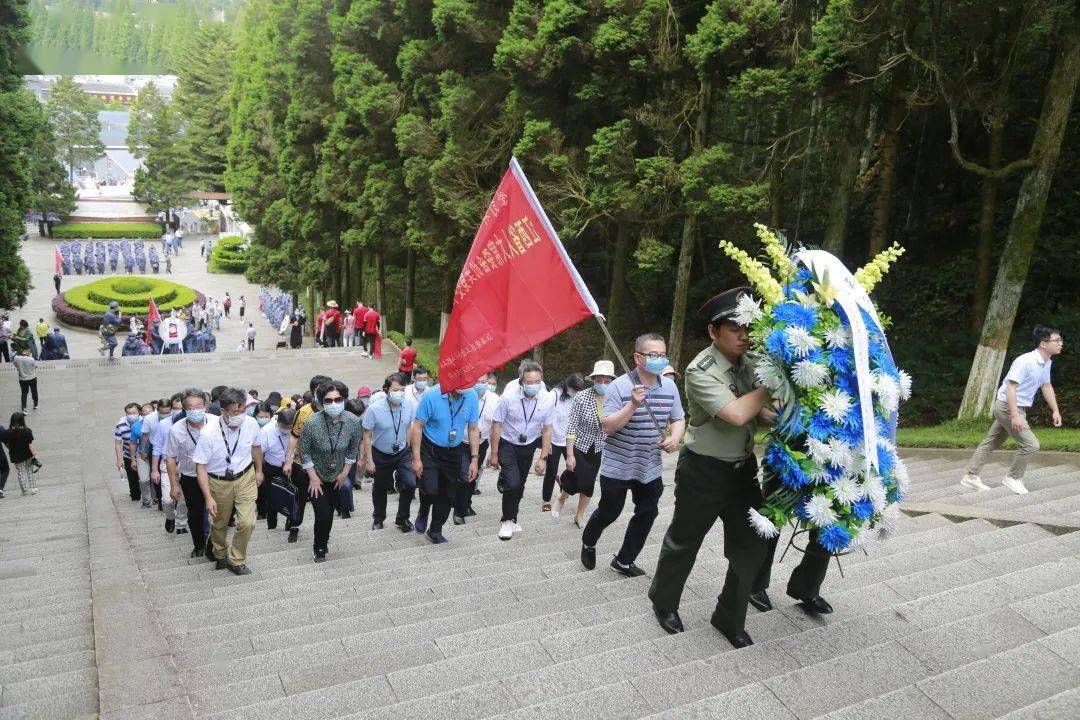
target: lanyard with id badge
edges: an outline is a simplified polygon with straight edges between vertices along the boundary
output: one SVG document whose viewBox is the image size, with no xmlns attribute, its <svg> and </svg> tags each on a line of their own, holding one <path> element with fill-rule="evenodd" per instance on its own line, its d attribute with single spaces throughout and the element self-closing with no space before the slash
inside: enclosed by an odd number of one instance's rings
<svg viewBox="0 0 1080 720">
<path fill-rule="evenodd" d="M 219 424 L 219 430 L 221 434 L 226 454 L 226 469 L 223 475 L 223 479 L 230 482 L 236 478 L 231 466 L 232 456 L 238 446 L 242 430 L 238 428 L 236 439 L 231 450 L 229 447 L 224 428 L 222 424 L 225 421 L 223 417 Z"/>
<path fill-rule="evenodd" d="M 456 416 L 459 414 L 465 403 L 466 398 L 463 394 L 459 399 L 460 403 L 455 411 L 452 401 L 448 393 L 447 397 L 448 409 L 450 416 L 450 429 L 448 435 L 448 445 L 454 445 L 458 435 L 455 425 Z"/>
</svg>

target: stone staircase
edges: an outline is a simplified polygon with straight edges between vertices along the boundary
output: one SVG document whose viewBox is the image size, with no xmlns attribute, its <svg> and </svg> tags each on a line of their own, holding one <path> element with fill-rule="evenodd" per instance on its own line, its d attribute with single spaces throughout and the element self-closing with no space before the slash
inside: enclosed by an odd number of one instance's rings
<svg viewBox="0 0 1080 720">
<path fill-rule="evenodd" d="M 251 576 L 240 578 L 189 557 L 190 539 L 164 533 L 162 514 L 131 502 L 110 464 L 103 422 L 112 423 L 117 401 L 150 382 L 183 384 L 207 373 L 206 365 L 141 367 L 138 379 L 118 367 L 74 377 L 79 400 L 67 406 L 51 384 L 39 422 L 54 428 L 73 423 L 72 437 L 42 439 L 48 462 L 38 497 L 21 498 L 10 480 L 0 517 L 0 719 L 74 717 L 241 720 L 408 717 L 500 720 L 750 718 L 1076 718 L 1080 695 L 1080 536 L 1070 526 L 910 510 L 897 535 L 831 567 L 823 592 L 837 612 L 825 617 L 809 617 L 782 593 L 798 553 L 790 551 L 775 569 L 772 596 L 776 609 L 747 618 L 755 646 L 736 651 L 707 622 L 726 569 L 721 531 L 711 532 L 686 589 L 681 612 L 688 631 L 669 637 L 655 624 L 646 594 L 650 578 L 626 579 L 605 566 L 625 527 L 625 516 L 604 534 L 596 571 L 584 571 L 578 559 L 580 534 L 567 514 L 557 521 L 539 513 L 539 478 L 530 478 L 523 504 L 523 533 L 506 543 L 496 538 L 499 499 L 489 470 L 468 525 L 447 527 L 448 545 L 432 546 L 421 535 L 371 527 L 368 487 L 354 494 L 358 508 L 350 520 L 335 519 L 328 563 L 311 563 L 309 519 L 297 545 L 259 524 L 250 547 Z M 962 506 L 956 471 L 964 462 L 929 453 L 909 454 L 914 509 L 931 502 Z M 1032 508 L 1080 496 L 1080 467 L 1053 462 L 1032 469 L 1027 498 L 1053 491 Z M 313 358 L 277 359 L 262 372 L 284 390 L 312 371 Z M 670 487 L 639 564 L 651 572 L 674 506 Z M 981 494 L 994 513 L 1014 511 L 1016 502 L 996 489 Z M 329 374 L 352 372 L 369 384 L 385 367 L 348 365 Z M 240 368 L 230 361 L 208 367 L 230 376 Z M 7 408 L 11 390 L 1 381 L 0 398 Z"/>
</svg>

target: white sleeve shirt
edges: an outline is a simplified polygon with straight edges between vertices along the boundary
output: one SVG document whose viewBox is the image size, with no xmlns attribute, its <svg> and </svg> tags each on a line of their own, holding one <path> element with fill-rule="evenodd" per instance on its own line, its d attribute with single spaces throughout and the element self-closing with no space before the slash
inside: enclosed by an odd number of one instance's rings
<svg viewBox="0 0 1080 720">
<path fill-rule="evenodd" d="M 264 454 L 264 462 L 279 467 L 283 466 L 287 451 L 291 431 L 282 431 L 272 422 L 260 429 L 260 445 Z"/>
<path fill-rule="evenodd" d="M 1010 381 L 1017 383 L 1016 396 L 1018 407 L 1027 408 L 1032 406 L 1035 395 L 1043 385 L 1051 382 L 1051 369 L 1052 361 L 1048 358 L 1044 358 L 1036 349 L 1014 359 L 998 391 L 997 399 L 1002 402 L 1007 402 L 1007 388 Z"/>
<path fill-rule="evenodd" d="M 510 394 L 504 393 L 495 409 L 493 420 L 502 423 L 501 440 L 517 445 L 529 445 L 539 438 L 544 427 L 551 423 L 555 403 L 551 394 L 542 390 L 535 398 L 526 398 L 520 388 L 516 393 Z"/>
<path fill-rule="evenodd" d="M 479 429 L 481 442 L 490 439 L 490 432 L 495 410 L 500 400 L 500 396 L 489 390 L 480 398 L 479 409 Z"/>
<path fill-rule="evenodd" d="M 553 445 L 565 447 L 566 443 L 566 434 L 570 412 L 573 402 L 573 397 L 562 399 L 557 389 L 554 389 L 549 393 L 554 402 L 551 424 L 553 428 L 552 441 Z"/>
<path fill-rule="evenodd" d="M 228 427 L 223 416 L 217 421 L 207 422 L 202 431 L 192 457 L 196 464 L 205 465 L 208 473 L 216 475 L 223 475 L 228 467 L 238 474 L 252 463 L 252 447 L 261 447 L 260 429 L 255 419 L 249 416 L 244 416 L 244 420 L 237 430 Z"/>
</svg>

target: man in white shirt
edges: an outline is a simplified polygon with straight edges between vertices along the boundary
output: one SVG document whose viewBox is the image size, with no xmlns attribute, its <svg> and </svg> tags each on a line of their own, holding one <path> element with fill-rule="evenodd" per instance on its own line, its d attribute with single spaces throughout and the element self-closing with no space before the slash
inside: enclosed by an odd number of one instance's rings
<svg viewBox="0 0 1080 720">
<path fill-rule="evenodd" d="M 1040 390 L 1052 413 L 1053 427 L 1061 427 L 1062 421 L 1051 380 L 1051 359 L 1063 350 L 1063 339 L 1058 329 L 1038 324 L 1033 332 L 1037 348 L 1014 359 L 999 389 L 992 411 L 994 420 L 986 436 L 975 452 L 960 483 L 965 487 L 978 490 L 990 490 L 978 474 L 993 450 L 1000 449 L 1007 437 L 1015 439 L 1019 446 L 1009 471 L 1002 484 L 1017 494 L 1027 494 L 1028 490 L 1022 480 L 1029 461 L 1039 450 L 1039 442 L 1027 422 L 1026 413 L 1033 403 L 1036 392 Z"/>
<path fill-rule="evenodd" d="M 405 387 L 406 397 L 412 401 L 414 405 L 418 406 L 421 398 L 432 386 L 432 380 L 430 371 L 421 365 L 417 365 L 414 369 L 413 376 L 413 382 Z"/>
<path fill-rule="evenodd" d="M 222 413 L 218 421 L 209 423 L 203 428 L 193 455 L 199 484 L 205 498 L 207 511 L 212 518 L 209 559 L 216 560 L 218 570 L 227 568 L 236 575 L 249 575 L 251 571 L 246 564 L 247 546 L 256 521 L 257 486 L 263 482 L 261 441 L 258 423 L 245 413 L 247 394 L 239 388 L 226 388 L 218 398 Z M 228 523 L 234 507 L 236 511 L 234 536 L 231 545 L 227 544 Z"/>
<path fill-rule="evenodd" d="M 542 367 L 529 359 L 519 367 L 519 386 L 516 392 L 503 394 L 496 408 L 491 428 L 488 468 L 500 469 L 499 488 L 502 492 L 502 522 L 498 535 L 501 540 L 508 540 L 522 529 L 517 522 L 520 503 L 537 444 L 541 446 L 540 457 L 532 471 L 542 476 L 551 451 L 552 421 L 555 400 L 544 388 Z"/>
<path fill-rule="evenodd" d="M 196 466 L 193 456 L 203 429 L 208 423 L 218 422 L 218 416 L 205 412 L 208 402 L 207 395 L 199 389 L 189 388 L 181 392 L 181 401 L 185 416 L 172 422 L 167 435 L 165 453 L 170 496 L 178 511 L 186 505 L 186 523 L 194 546 L 190 558 L 200 557 L 206 553 L 206 535 L 204 522 L 205 500 L 198 483 Z"/>
</svg>

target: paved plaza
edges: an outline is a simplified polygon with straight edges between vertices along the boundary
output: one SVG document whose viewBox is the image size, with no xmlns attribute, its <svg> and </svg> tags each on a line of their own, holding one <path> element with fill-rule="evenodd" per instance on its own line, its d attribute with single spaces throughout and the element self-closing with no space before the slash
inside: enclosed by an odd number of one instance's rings
<svg viewBox="0 0 1080 720">
<path fill-rule="evenodd" d="M 451 543 L 434 547 L 420 534 L 370 530 L 369 492 L 356 492 L 357 510 L 349 520 L 336 520 L 327 563 L 311 563 L 309 519 L 298 544 L 287 544 L 284 530 L 255 529 L 249 559 L 254 574 L 240 578 L 189 557 L 190 541 L 164 532 L 162 514 L 133 503 L 113 464 L 111 432 L 125 400 L 144 400 L 187 385 L 235 384 L 268 392 L 302 390 L 311 374 L 324 371 L 355 387 L 378 384 L 393 362 L 363 359 L 347 350 L 307 350 L 104 360 L 94 358 L 49 364 L 40 374 L 43 407 L 29 417 L 44 462 L 38 496 L 21 497 L 13 479 L 0 515 L 0 720 L 101 717 L 106 720 L 391 718 L 533 720 L 569 719 L 806 718 L 1076 718 L 1080 693 L 1080 532 L 1073 532 L 1080 509 L 1080 468 L 1067 457 L 1045 455 L 1030 474 L 1031 494 L 1021 501 L 997 487 L 1005 466 L 988 466 L 983 475 L 995 490 L 971 494 L 955 485 L 964 461 L 946 453 L 907 454 L 913 482 L 912 504 L 898 535 L 831 568 L 823 590 L 837 612 L 821 618 L 806 616 L 782 592 L 798 552 L 790 551 L 774 572 L 772 612 L 750 614 L 748 630 L 758 644 L 736 652 L 707 622 L 726 569 L 721 532 L 714 529 L 700 555 L 680 608 L 688 631 L 669 637 L 655 624 L 645 592 L 650 578 L 625 579 L 605 566 L 587 573 L 577 560 L 580 536 L 568 515 L 556 521 L 539 512 L 539 478 L 530 479 L 523 504 L 522 533 L 509 542 L 498 541 L 499 500 L 491 474 L 484 475 L 475 518 L 446 530 Z M 660 514 L 639 563 L 651 573 L 672 510 L 673 457 L 669 459 Z M 0 409 L 15 408 L 17 387 L 10 365 L 0 368 Z M 600 558 L 614 553 L 626 516 L 600 541 Z M 915 511 L 934 502 L 941 512 Z"/>
<path fill-rule="evenodd" d="M 222 320 L 221 330 L 216 332 L 218 353 L 233 353 L 244 338 L 248 322 L 253 322 L 257 331 L 256 349 L 273 349 L 279 340 L 285 340 L 288 336 L 279 337 L 276 331 L 258 311 L 258 285 L 250 283 L 240 274 L 211 274 L 204 259 L 199 257 L 200 236 L 185 237 L 180 254 L 173 258 L 173 274 L 166 274 L 163 256 L 160 265 L 160 277 L 185 285 L 220 300 L 229 292 L 235 301 L 230 318 Z M 24 317 L 32 327 L 40 317 L 52 324 L 56 321 L 51 304 L 55 291 L 52 281 L 55 251 L 60 241 L 39 237 L 35 224 L 30 230 L 29 239 L 23 244 L 22 255 L 32 274 L 34 286 L 29 295 L 25 306 L 10 313 L 15 324 Z M 72 359 L 99 357 L 97 349 L 100 345 L 96 331 L 63 326 Z M 72 275 L 63 277 L 62 286 L 64 291 L 81 284 L 92 282 L 103 277 L 126 276 L 126 272 L 110 273 L 103 275 Z M 236 303 L 240 295 L 244 295 L 248 303 L 244 322 L 240 321 Z M 305 344 L 311 344 L 311 337 L 306 337 Z M 339 300 L 343 307 L 347 301 Z M 122 261 L 118 266 L 123 271 Z"/>
</svg>

